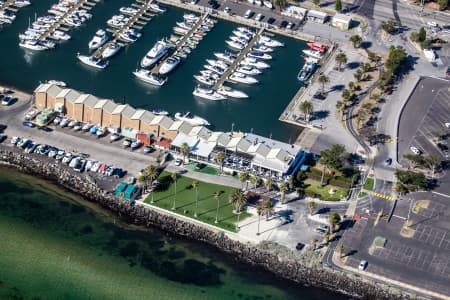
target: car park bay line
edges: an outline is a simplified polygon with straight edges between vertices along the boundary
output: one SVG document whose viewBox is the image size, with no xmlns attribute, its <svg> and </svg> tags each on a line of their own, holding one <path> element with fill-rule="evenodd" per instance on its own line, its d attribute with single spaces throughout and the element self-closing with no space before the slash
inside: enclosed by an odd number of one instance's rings
<svg viewBox="0 0 450 300">
<path fill-rule="evenodd" d="M 430 193 L 436 194 L 440 196 L 447 197 L 445 198 L 450 198 L 450 195 L 444 194 L 437 192 L 433 191 Z"/>
</svg>

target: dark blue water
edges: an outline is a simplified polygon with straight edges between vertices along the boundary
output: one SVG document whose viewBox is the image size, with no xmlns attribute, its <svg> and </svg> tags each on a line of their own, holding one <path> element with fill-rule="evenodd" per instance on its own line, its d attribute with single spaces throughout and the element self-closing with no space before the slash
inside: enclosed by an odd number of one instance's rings
<svg viewBox="0 0 450 300">
<path fill-rule="evenodd" d="M 81 64 L 76 58 L 76 53 L 88 54 L 88 43 L 98 28 L 106 28 L 106 22 L 121 6 L 130 5 L 132 1 L 102 1 L 91 11 L 94 17 L 81 27 L 68 32 L 73 36 L 70 41 L 59 43 L 56 50 L 35 53 L 19 48 L 18 43 L 18 34 L 27 28 L 29 18 L 34 19 L 35 13 L 39 16 L 44 15 L 46 11 L 55 1 L 51 0 L 40 0 L 21 10 L 13 24 L 5 27 L 0 33 L 0 82 L 8 84 L 31 92 L 41 81 L 52 79 L 63 80 L 72 88 L 104 98 L 110 98 L 120 102 L 124 100 L 135 107 L 151 109 L 162 108 L 172 113 L 189 110 L 209 120 L 216 130 L 230 130 L 233 122 L 234 130 L 251 131 L 285 141 L 294 140 L 298 132 L 277 120 L 299 87 L 296 76 L 303 63 L 300 53 L 306 45 L 302 42 L 282 37 L 275 37 L 285 43 L 286 47 L 276 49 L 270 62 L 272 67 L 257 77 L 261 84 L 256 85 L 237 85 L 233 86 L 251 95 L 249 99 L 231 100 L 216 102 L 194 98 L 192 92 L 196 84 L 192 76 L 201 70 L 206 58 L 214 58 L 213 52 L 226 50 L 225 40 L 238 25 L 222 21 L 206 36 L 183 64 L 170 76 L 167 84 L 160 88 L 153 87 L 136 80 L 132 74 L 141 59 L 157 40 L 171 34 L 172 28 L 182 17 L 184 11 L 172 7 L 164 14 L 158 15 L 143 28 L 143 36 L 135 43 L 127 47 L 111 60 L 109 68 L 102 70 L 94 70 Z"/>
</svg>

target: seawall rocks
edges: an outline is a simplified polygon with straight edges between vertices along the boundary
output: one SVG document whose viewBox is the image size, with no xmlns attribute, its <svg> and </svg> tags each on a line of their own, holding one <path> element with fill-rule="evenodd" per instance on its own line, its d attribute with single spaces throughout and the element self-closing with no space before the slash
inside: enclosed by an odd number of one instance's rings
<svg viewBox="0 0 450 300">
<path fill-rule="evenodd" d="M 138 204 L 132 206 L 129 202 L 125 201 L 98 187 L 89 175 L 76 173 L 59 163 L 44 161 L 33 156 L 21 153 L 15 149 L 5 149 L 6 147 L 0 146 L 0 161 L 14 166 L 26 173 L 39 176 L 57 183 L 69 190 L 112 211 L 125 221 L 129 223 L 148 227 L 153 226 L 173 234 L 204 242 L 230 254 L 238 259 L 255 266 L 261 267 L 283 278 L 302 284 L 326 288 L 343 292 L 356 297 L 366 299 L 412 299 L 407 295 L 391 293 L 380 286 L 330 270 L 321 267 L 315 268 L 304 265 L 301 261 L 279 255 L 273 252 L 262 249 L 257 246 L 236 241 L 229 238 L 223 233 L 206 228 L 169 214 L 165 214 L 149 207 Z"/>
</svg>

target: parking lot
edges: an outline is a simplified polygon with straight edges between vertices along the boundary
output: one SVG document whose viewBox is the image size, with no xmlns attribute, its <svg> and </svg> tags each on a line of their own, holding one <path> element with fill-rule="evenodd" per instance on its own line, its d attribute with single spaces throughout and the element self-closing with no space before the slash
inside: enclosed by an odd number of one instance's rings
<svg viewBox="0 0 450 300">
<path fill-rule="evenodd" d="M 407 162 L 403 159 L 403 155 L 413 153 L 410 148 L 415 147 L 421 151 L 425 155 L 435 155 L 443 159 L 447 159 L 445 149 L 448 145 L 448 137 L 450 130 L 444 124 L 450 122 L 450 84 L 448 81 L 431 78 L 422 78 L 417 85 L 409 99 L 401 115 L 400 120 L 398 142 L 398 153 L 399 161 L 403 166 L 408 166 Z M 436 138 L 438 135 L 444 138 L 438 143 Z"/>
</svg>

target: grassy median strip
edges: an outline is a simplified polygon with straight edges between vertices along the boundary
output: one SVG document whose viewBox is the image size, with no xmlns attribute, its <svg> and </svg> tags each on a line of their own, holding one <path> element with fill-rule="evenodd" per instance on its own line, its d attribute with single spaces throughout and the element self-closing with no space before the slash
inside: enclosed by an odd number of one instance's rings
<svg viewBox="0 0 450 300">
<path fill-rule="evenodd" d="M 162 172 L 158 178 L 159 183 L 153 195 L 154 199 L 153 205 L 212 225 L 231 231 L 236 232 L 235 223 L 237 220 L 237 215 L 232 212 L 234 208 L 229 202 L 229 196 L 235 189 L 230 187 L 198 181 L 198 205 L 197 218 L 194 218 L 196 201 L 196 190 L 192 185 L 195 180 L 184 176 L 180 176 L 177 181 L 176 207 L 175 211 L 172 210 L 174 198 L 175 186 L 170 173 L 166 172 Z M 217 207 L 217 201 L 214 197 L 215 192 L 220 192 L 219 203 L 218 223 L 215 222 Z M 240 216 L 240 221 L 251 215 L 243 211 Z M 151 194 L 145 200 L 146 203 L 151 204 Z"/>
<path fill-rule="evenodd" d="M 321 187 L 319 182 L 312 180 L 307 179 L 304 183 L 305 191 L 307 195 L 314 195 L 322 200 L 329 201 L 338 201 L 342 198 L 347 196 L 349 189 L 334 186 L 328 185 Z M 330 190 L 332 190 L 335 192 L 330 194 Z"/>
<path fill-rule="evenodd" d="M 372 191 L 374 187 L 374 179 L 372 178 L 367 178 L 364 184 L 364 189 L 367 190 Z"/>
</svg>

